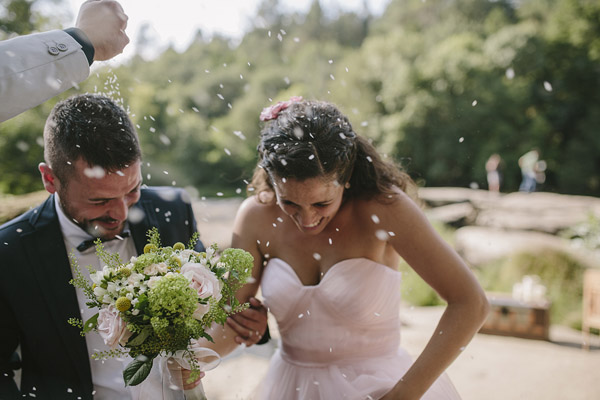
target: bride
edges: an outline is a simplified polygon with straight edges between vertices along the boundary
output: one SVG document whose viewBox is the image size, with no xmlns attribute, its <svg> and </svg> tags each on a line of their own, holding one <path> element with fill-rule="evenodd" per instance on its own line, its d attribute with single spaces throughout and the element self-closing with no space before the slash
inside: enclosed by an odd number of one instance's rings
<svg viewBox="0 0 600 400">
<path fill-rule="evenodd" d="M 268 373 L 256 392 L 257 399 L 459 399 L 458 395 L 444 371 L 461 352 L 482 324 L 489 308 L 485 294 L 466 264 L 438 235 L 406 191 L 414 187 L 410 178 L 390 163 L 383 160 L 369 142 L 356 134 L 347 118 L 332 104 L 294 98 L 263 110 L 261 120 L 266 121 L 258 146 L 259 163 L 249 188 L 251 195 L 240 207 L 234 225 L 232 246 L 243 248 L 254 255 L 254 282 L 245 286 L 238 295 L 241 301 L 247 301 L 261 288 L 265 304 L 276 318 L 282 342 L 271 361 Z M 396 270 L 402 257 L 448 304 L 428 344 L 414 362 L 400 344 L 400 324 L 399 315 L 401 274 Z"/>
</svg>

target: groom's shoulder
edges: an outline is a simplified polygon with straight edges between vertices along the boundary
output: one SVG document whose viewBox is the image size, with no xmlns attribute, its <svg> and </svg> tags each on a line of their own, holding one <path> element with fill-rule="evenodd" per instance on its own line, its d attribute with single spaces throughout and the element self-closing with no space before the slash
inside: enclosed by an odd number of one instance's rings
<svg viewBox="0 0 600 400">
<path fill-rule="evenodd" d="M 0 238 L 5 241 L 8 238 L 21 236 L 35 229 L 34 224 L 35 222 L 49 205 L 47 200 L 33 208 L 32 208 L 27 211 L 0 225 Z"/>
</svg>

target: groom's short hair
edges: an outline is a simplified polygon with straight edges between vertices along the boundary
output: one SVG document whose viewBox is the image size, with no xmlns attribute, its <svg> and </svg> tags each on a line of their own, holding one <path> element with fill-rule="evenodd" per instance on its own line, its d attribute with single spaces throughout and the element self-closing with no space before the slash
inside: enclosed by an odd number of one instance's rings
<svg viewBox="0 0 600 400">
<path fill-rule="evenodd" d="M 134 127 L 125 110 L 113 100 L 102 95 L 83 94 L 66 99 L 55 106 L 47 119 L 44 130 L 44 157 L 47 164 L 52 168 L 53 172 L 63 185 L 68 184 L 68 177 L 73 173 L 75 162 L 81 159 L 91 166 L 98 166 L 109 172 L 114 172 L 127 167 L 141 159 L 141 151 L 137 134 Z"/>
</svg>

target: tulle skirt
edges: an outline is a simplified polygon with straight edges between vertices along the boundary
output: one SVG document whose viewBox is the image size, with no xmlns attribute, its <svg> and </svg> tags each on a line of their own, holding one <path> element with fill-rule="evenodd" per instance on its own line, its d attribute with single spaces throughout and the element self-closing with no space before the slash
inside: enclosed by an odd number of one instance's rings
<svg viewBox="0 0 600 400">
<path fill-rule="evenodd" d="M 397 354 L 384 357 L 363 358 L 327 364 L 319 364 L 299 363 L 282 357 L 281 350 L 277 350 L 271 360 L 267 374 L 262 382 L 257 388 L 252 398 L 256 400 L 332 400 L 336 399 L 351 400 L 379 399 L 392 389 L 409 368 L 413 361 L 406 351 L 399 348 Z M 459 400 L 460 397 L 447 375 L 443 374 L 434 383 L 422 398 L 424 400 Z"/>
</svg>

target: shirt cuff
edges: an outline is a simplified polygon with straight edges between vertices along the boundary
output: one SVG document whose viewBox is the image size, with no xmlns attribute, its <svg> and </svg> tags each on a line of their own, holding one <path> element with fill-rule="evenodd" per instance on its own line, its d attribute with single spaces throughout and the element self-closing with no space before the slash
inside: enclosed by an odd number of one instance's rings
<svg viewBox="0 0 600 400">
<path fill-rule="evenodd" d="M 92 43 L 84 32 L 80 29 L 72 27 L 74 28 L 69 28 L 63 30 L 74 38 L 82 47 L 82 49 L 88 61 L 89 65 L 93 64 L 94 59 L 95 51 L 94 47 Z"/>
</svg>

